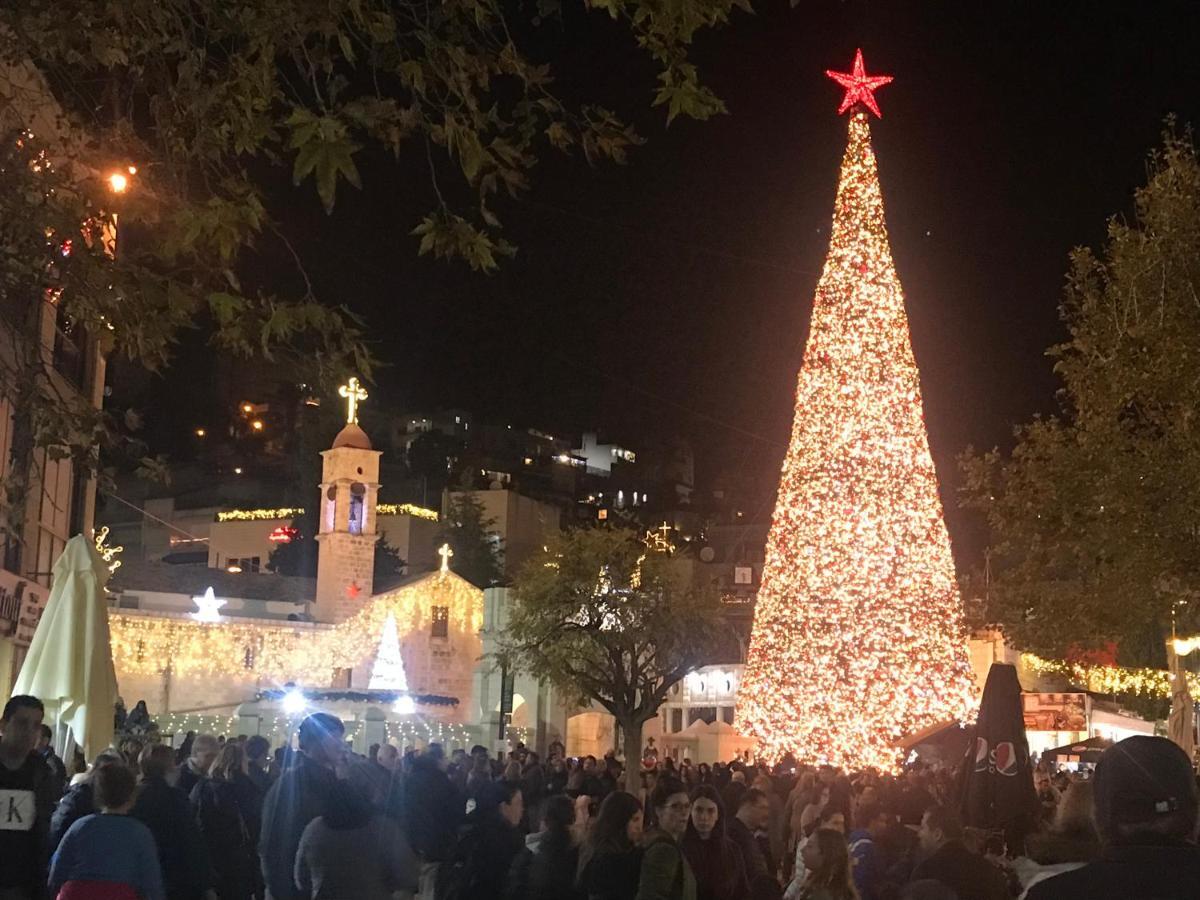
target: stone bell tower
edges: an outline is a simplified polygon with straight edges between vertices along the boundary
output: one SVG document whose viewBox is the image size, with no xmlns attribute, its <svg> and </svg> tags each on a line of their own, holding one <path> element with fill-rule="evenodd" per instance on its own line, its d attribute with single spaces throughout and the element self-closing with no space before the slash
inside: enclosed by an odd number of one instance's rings
<svg viewBox="0 0 1200 900">
<path fill-rule="evenodd" d="M 347 424 L 336 437 L 331 448 L 322 452 L 323 464 L 317 539 L 319 543 L 315 617 L 320 622 L 338 623 L 356 614 L 372 595 L 375 546 L 377 541 L 376 518 L 380 451 L 373 450 L 369 438 L 357 423 L 357 404 L 368 396 L 354 377 L 339 392 L 348 402 Z"/>
</svg>

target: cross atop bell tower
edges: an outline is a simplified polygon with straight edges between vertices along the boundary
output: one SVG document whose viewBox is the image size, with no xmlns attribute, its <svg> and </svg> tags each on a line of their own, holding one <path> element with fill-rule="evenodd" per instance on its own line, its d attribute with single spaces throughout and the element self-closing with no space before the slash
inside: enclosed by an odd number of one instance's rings
<svg viewBox="0 0 1200 900">
<path fill-rule="evenodd" d="M 375 545 L 378 539 L 376 520 L 380 452 L 373 449 L 369 438 L 357 422 L 357 408 L 360 401 L 366 399 L 367 393 L 353 376 L 338 392 L 347 400 L 347 423 L 334 440 L 331 448 L 322 452 L 323 461 L 317 541 L 319 545 L 315 616 L 320 622 L 340 622 L 357 613 L 372 595 Z"/>
<path fill-rule="evenodd" d="M 368 392 L 359 385 L 357 377 L 351 376 L 346 385 L 339 386 L 338 394 L 347 400 L 347 424 L 358 424 L 357 410 L 359 402 L 368 398 Z"/>
</svg>

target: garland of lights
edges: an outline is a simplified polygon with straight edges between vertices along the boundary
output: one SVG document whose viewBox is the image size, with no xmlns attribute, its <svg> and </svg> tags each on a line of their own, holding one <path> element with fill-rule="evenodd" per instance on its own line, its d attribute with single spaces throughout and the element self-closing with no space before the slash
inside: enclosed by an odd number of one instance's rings
<svg viewBox="0 0 1200 900">
<path fill-rule="evenodd" d="M 759 756 L 771 763 L 790 753 L 800 762 L 893 771 L 899 764 L 899 741 L 937 723 L 967 718 L 976 700 L 962 606 L 923 417 L 918 369 L 913 356 L 902 291 L 890 251 L 881 190 L 863 97 L 886 81 L 863 74 L 860 56 L 853 74 L 837 78 L 854 96 L 827 257 L 816 291 L 811 328 L 798 380 L 792 433 L 781 476 L 734 726 L 757 743 Z"/>
<path fill-rule="evenodd" d="M 246 521 L 291 520 L 303 515 L 305 510 L 301 507 L 240 509 L 217 512 L 217 522 Z M 407 503 L 395 504 L 381 503 L 376 505 L 377 516 L 393 516 L 406 515 L 435 522 L 440 520 L 439 514 L 434 510 Z"/>
<path fill-rule="evenodd" d="M 459 698 L 432 694 L 413 694 L 407 691 L 378 691 L 330 690 L 303 690 L 298 693 L 307 700 L 332 702 L 345 701 L 363 703 L 391 704 L 400 698 L 409 697 L 418 705 L 435 706 L 459 706 Z M 292 689 L 269 689 L 258 692 L 256 700 L 279 701 L 291 693 Z"/>
<path fill-rule="evenodd" d="M 1088 664 L 1046 659 L 1031 653 L 1022 653 L 1021 663 L 1036 675 L 1050 675 L 1062 677 L 1088 691 L 1104 694 L 1131 694 L 1149 697 L 1167 698 L 1171 696 L 1171 675 L 1168 671 L 1149 668 L 1130 668 Z M 1193 696 L 1200 696 L 1200 674 L 1187 672 L 1188 687 Z"/>
<path fill-rule="evenodd" d="M 417 741 L 438 742 L 451 747 L 468 747 L 478 739 L 469 726 L 435 721 L 410 720 L 401 722 L 389 721 L 383 723 L 386 737 L 389 742 L 400 745 Z M 173 735 L 184 734 L 188 731 L 218 735 L 238 735 L 246 724 L 241 717 L 234 715 L 226 716 L 189 713 L 170 713 L 154 717 L 160 735 Z M 288 744 L 299 723 L 297 716 L 259 717 L 257 733 L 269 739 L 274 746 Z M 344 723 L 346 739 L 354 739 L 365 726 L 363 720 L 351 720 Z M 512 729 L 517 740 L 527 740 L 528 728 Z"/>
<path fill-rule="evenodd" d="M 374 655 L 388 614 L 393 615 L 400 633 L 407 634 L 431 627 L 434 606 L 449 608 L 449 626 L 461 633 L 476 635 L 483 625 L 482 591 L 450 573 L 436 573 L 428 579 L 374 597 L 360 612 L 336 626 L 289 622 L 240 622 L 228 619 L 210 623 L 186 617 L 149 616 L 110 611 L 109 618 L 114 664 L 118 674 L 159 675 L 168 668 L 177 675 L 259 678 L 279 682 L 312 683 L 314 673 L 327 673 L 339 668 L 353 668 Z"/>
</svg>

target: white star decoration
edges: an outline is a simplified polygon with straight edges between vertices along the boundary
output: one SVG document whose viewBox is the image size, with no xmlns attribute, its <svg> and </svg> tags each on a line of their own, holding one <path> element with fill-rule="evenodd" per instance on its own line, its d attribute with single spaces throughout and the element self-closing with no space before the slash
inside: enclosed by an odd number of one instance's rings
<svg viewBox="0 0 1200 900">
<path fill-rule="evenodd" d="M 197 611 L 191 615 L 198 621 L 205 622 L 217 622 L 221 620 L 220 609 L 226 604 L 226 600 L 216 598 L 212 587 L 208 587 L 203 596 L 192 597 L 197 607 Z"/>
</svg>

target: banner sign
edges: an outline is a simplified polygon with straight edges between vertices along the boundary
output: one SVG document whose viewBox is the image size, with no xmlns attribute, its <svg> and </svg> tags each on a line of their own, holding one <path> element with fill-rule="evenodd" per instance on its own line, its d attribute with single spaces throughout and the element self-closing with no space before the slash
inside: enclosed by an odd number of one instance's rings
<svg viewBox="0 0 1200 900">
<path fill-rule="evenodd" d="M 504 739 L 506 735 L 506 730 L 511 718 L 513 708 L 515 685 L 515 672 L 510 671 L 507 666 L 502 666 L 501 673 L 501 691 L 500 714 L 497 739 Z"/>
<path fill-rule="evenodd" d="M 49 590 L 34 582 L 21 578 L 14 573 L 0 569 L 0 635 L 12 637 L 18 646 L 28 647 L 44 610 Z"/>
</svg>

